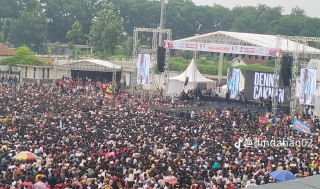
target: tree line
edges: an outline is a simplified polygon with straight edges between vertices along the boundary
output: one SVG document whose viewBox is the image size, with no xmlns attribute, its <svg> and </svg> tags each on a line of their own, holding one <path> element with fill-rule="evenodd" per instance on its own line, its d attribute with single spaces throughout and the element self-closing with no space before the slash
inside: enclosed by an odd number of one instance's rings
<svg viewBox="0 0 320 189">
<path fill-rule="evenodd" d="M 130 56 L 132 51 L 132 36 L 134 27 L 146 27 L 155 28 L 159 26 L 160 10 L 160 2 L 156 1 L 142 0 L 0 0 L 0 41 L 12 47 L 17 47 L 25 45 L 29 47 L 32 51 L 43 54 L 49 51 L 44 45 L 50 43 L 68 43 L 70 48 L 74 48 L 74 44 L 89 44 L 94 47 L 93 52 L 100 57 L 107 57 L 113 55 L 121 55 Z M 230 9 L 219 5 L 207 6 L 197 6 L 190 0 L 172 0 L 168 2 L 166 10 L 166 28 L 173 29 L 173 39 L 179 39 L 192 36 L 222 30 L 227 31 L 244 32 L 264 34 L 294 35 L 309 36 L 320 36 L 320 19 L 308 17 L 304 11 L 298 7 L 292 9 L 291 14 L 283 15 L 283 7 L 270 7 L 265 5 L 237 7 Z M 152 35 L 145 33 L 140 36 L 139 45 L 151 45 Z"/>
</svg>

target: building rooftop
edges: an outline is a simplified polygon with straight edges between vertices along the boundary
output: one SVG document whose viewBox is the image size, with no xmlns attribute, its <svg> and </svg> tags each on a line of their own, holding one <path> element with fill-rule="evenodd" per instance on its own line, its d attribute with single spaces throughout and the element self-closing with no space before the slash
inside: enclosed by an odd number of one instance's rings
<svg viewBox="0 0 320 189">
<path fill-rule="evenodd" d="M 0 43 L 0 56 L 13 56 L 15 52 L 15 51 L 4 45 L 5 44 Z"/>
</svg>

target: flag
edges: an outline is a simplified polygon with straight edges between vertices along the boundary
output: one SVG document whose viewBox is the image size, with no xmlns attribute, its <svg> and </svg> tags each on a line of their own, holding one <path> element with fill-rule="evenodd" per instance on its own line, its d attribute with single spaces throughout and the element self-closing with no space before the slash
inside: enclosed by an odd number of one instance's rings
<svg viewBox="0 0 320 189">
<path fill-rule="evenodd" d="M 293 126 L 293 130 L 294 129 L 302 133 L 309 134 L 311 134 L 311 131 L 308 125 L 296 118 L 294 118 Z"/>
</svg>

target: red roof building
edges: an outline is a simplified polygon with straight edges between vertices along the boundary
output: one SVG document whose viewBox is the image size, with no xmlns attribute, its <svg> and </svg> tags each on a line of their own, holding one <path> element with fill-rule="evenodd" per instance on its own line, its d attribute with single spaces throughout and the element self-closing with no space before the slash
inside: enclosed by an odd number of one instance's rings
<svg viewBox="0 0 320 189">
<path fill-rule="evenodd" d="M 243 58 L 239 56 L 240 57 L 234 58 L 231 62 L 232 66 L 248 65 L 255 64 L 259 64 L 263 66 L 265 66 L 267 62 L 268 58 L 267 56 L 266 58 L 262 60 L 262 58 L 260 55 L 256 60 L 254 55 L 250 59 L 249 56 L 246 56 Z"/>
<path fill-rule="evenodd" d="M 5 44 L 0 43 L 0 56 L 13 56 L 15 52 L 15 51 L 4 45 Z"/>
</svg>

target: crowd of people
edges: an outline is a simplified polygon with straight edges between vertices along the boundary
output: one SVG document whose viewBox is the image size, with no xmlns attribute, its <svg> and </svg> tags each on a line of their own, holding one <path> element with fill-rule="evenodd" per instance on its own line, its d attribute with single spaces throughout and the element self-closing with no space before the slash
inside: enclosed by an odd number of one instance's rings
<svg viewBox="0 0 320 189">
<path fill-rule="evenodd" d="M 0 160 L 0 187 L 5 189 L 14 188 L 29 189 L 33 188 L 112 189 L 126 188 L 167 189 L 179 188 L 196 189 L 233 189 L 244 188 L 276 182 L 268 173 L 278 169 L 288 170 L 300 177 L 304 177 L 320 174 L 320 156 L 318 155 L 319 121 L 317 117 L 311 117 L 307 120 L 313 134 L 309 135 L 302 134 L 292 129 L 292 117 L 285 115 L 281 120 L 272 118 L 270 114 L 258 115 L 248 111 L 222 109 L 221 116 L 215 110 L 205 110 L 191 116 L 186 112 L 155 111 L 149 107 L 153 99 L 148 99 L 144 93 L 134 93 L 130 94 L 120 90 L 114 99 L 106 98 L 104 84 L 100 82 L 83 82 L 65 77 L 54 86 L 47 87 L 24 84 L 12 88 L 3 84 L 0 88 L 1 141 Z M 289 138 L 293 140 L 312 139 L 312 145 L 291 147 L 285 146 L 257 146 L 235 145 L 239 140 L 248 139 L 263 139 L 267 140 Z M 36 161 L 30 160 L 15 160 L 15 155 L 22 151 L 30 151 L 39 157 Z"/>
</svg>

